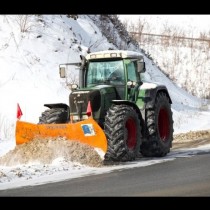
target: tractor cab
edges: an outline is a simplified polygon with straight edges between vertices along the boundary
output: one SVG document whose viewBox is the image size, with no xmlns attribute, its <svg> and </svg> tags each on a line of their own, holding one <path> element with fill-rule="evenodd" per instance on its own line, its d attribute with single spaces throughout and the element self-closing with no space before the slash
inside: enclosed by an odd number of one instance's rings
<svg viewBox="0 0 210 210">
<path fill-rule="evenodd" d="M 87 66 L 85 70 L 83 87 L 91 87 L 99 85 L 111 85 L 115 87 L 119 96 L 119 99 L 124 100 L 135 100 L 133 96 L 134 92 L 138 91 L 139 86 L 142 84 L 140 78 L 140 73 L 145 72 L 145 64 L 143 58 L 143 56 L 139 53 L 134 52 L 130 51 L 111 51 L 103 51 L 95 53 L 91 53 L 86 56 Z"/>
<path fill-rule="evenodd" d="M 119 100 L 130 101 L 136 103 L 139 92 L 139 88 L 142 83 L 140 77 L 140 73 L 145 72 L 145 64 L 143 58 L 143 56 L 139 53 L 131 51 L 115 50 L 110 51 L 101 51 L 88 54 L 86 57 L 81 56 L 81 64 L 69 64 L 80 67 L 79 76 L 79 86 L 71 83 L 72 90 L 69 101 L 70 109 L 70 116 L 72 116 L 73 121 L 77 120 L 79 121 L 87 118 L 87 111 L 89 100 L 92 107 L 92 114 L 94 119 L 103 127 L 105 115 L 111 105 L 113 100 Z M 65 76 L 65 69 L 62 65 L 60 68 L 60 76 Z M 73 71 L 71 75 L 73 75 Z"/>
</svg>

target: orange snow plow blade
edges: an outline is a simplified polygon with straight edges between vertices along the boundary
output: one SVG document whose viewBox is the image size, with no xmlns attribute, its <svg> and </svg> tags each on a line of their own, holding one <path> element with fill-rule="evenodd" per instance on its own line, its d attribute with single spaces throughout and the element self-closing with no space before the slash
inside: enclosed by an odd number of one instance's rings
<svg viewBox="0 0 210 210">
<path fill-rule="evenodd" d="M 107 148 L 107 140 L 103 130 L 93 118 L 89 118 L 89 119 L 75 123 L 63 124 L 35 124 L 22 121 L 17 121 L 16 124 L 16 144 L 20 144 L 25 143 L 34 139 L 35 138 L 43 138 L 43 140 L 47 138 L 48 137 L 65 137 L 69 140 L 75 140 L 89 145 L 95 148 L 99 148 L 102 149 L 106 154 Z"/>
</svg>

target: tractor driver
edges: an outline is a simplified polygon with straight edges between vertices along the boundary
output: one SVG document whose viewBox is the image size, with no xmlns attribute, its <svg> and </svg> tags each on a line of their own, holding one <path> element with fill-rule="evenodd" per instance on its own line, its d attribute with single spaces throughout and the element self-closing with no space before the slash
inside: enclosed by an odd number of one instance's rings
<svg viewBox="0 0 210 210">
<path fill-rule="evenodd" d="M 115 83 L 115 82 L 119 82 L 124 83 L 124 73 L 123 66 L 119 65 L 118 65 L 112 73 L 110 74 L 108 79 L 112 82 Z"/>
</svg>

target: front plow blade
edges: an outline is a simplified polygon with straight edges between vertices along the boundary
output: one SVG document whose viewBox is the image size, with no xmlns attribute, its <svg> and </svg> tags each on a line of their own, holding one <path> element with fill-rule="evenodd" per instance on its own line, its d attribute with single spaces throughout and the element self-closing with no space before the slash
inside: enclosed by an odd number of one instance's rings
<svg viewBox="0 0 210 210">
<path fill-rule="evenodd" d="M 103 130 L 93 118 L 89 118 L 89 119 L 79 122 L 75 123 L 63 124 L 35 124 L 22 121 L 17 121 L 16 124 L 16 144 L 20 144 L 25 143 L 34 139 L 35 138 L 43 138 L 43 140 L 47 138 L 48 137 L 65 137 L 69 140 L 75 140 L 89 145 L 93 147 L 99 148 L 103 150 L 106 154 L 107 148 L 107 140 Z"/>
</svg>

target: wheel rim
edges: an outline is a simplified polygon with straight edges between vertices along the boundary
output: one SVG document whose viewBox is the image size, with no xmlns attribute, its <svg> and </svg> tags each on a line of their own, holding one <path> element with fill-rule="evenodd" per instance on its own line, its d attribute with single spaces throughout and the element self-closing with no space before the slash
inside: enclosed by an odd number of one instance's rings
<svg viewBox="0 0 210 210">
<path fill-rule="evenodd" d="M 167 141 L 167 140 L 169 136 L 169 130 L 170 126 L 169 123 L 169 119 L 168 112 L 166 108 L 161 108 L 159 113 L 158 122 L 158 128 L 160 137 L 162 140 L 163 141 Z"/>
<path fill-rule="evenodd" d="M 134 120 L 135 119 L 129 118 L 126 122 L 126 128 L 128 133 L 127 136 L 126 144 L 127 142 L 127 147 L 132 150 L 133 149 L 135 148 L 136 144 L 136 135 L 137 131 L 136 124 Z"/>
</svg>

